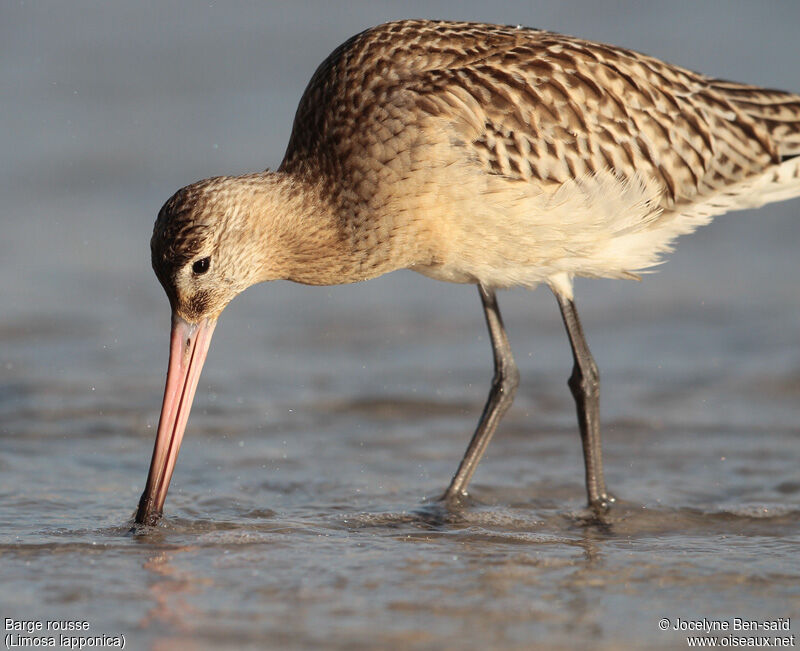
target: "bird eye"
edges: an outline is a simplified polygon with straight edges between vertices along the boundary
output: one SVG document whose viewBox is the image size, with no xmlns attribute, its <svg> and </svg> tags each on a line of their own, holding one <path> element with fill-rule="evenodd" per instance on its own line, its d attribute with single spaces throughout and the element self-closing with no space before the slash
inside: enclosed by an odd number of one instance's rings
<svg viewBox="0 0 800 651">
<path fill-rule="evenodd" d="M 205 257 L 194 262 L 192 268 L 194 274 L 199 275 L 206 273 L 208 271 L 210 264 L 210 257 Z"/>
</svg>

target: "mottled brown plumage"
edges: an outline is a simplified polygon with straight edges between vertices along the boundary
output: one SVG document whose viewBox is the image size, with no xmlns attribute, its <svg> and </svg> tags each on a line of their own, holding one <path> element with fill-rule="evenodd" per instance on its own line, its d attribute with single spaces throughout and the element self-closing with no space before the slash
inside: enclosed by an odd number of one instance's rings
<svg viewBox="0 0 800 651">
<path fill-rule="evenodd" d="M 581 420 L 590 504 L 607 503 L 602 476 L 596 413 L 596 372 L 571 301 L 574 276 L 626 278 L 655 265 L 677 236 L 690 232 L 719 213 L 800 195 L 800 95 L 713 79 L 629 50 L 534 29 L 465 23 L 401 21 L 368 29 L 337 48 L 317 69 L 300 101 L 285 158 L 276 172 L 209 179 L 181 189 L 160 212 L 152 240 L 153 266 L 169 297 L 177 324 L 212 324 L 232 297 L 254 283 L 278 278 L 313 284 L 339 284 L 367 279 L 405 267 L 438 279 L 479 284 L 492 335 L 498 377 L 474 443 L 447 496 L 461 494 L 516 385 L 507 381 L 515 372 L 493 295 L 496 288 L 547 283 L 558 296 L 577 362 L 572 385 Z M 166 407 L 162 417 L 171 423 L 185 407 Z M 192 266 L 208 257 L 209 269 Z"/>
</svg>

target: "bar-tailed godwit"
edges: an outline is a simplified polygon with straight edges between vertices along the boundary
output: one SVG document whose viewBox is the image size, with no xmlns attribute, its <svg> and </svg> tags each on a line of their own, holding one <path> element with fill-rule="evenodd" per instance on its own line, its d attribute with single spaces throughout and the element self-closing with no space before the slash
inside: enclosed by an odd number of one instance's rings
<svg viewBox="0 0 800 651">
<path fill-rule="evenodd" d="M 657 263 L 679 235 L 689 233 L 722 213 L 800 195 L 800 95 L 710 78 L 626 49 L 528 28 L 413 20 L 385 24 L 360 33 L 336 49 L 318 68 L 300 101 L 286 155 L 277 171 L 202 180 L 179 190 L 160 210 L 151 242 L 153 266 L 172 306 L 171 347 L 164 400 L 147 484 L 139 504 L 136 522 L 152 524 L 160 517 L 202 366 L 218 316 L 233 297 L 255 283 L 278 279 L 321 285 L 352 283 L 405 267 L 442 281 L 477 284 L 493 345 L 495 373 L 487 402 L 471 443 L 444 497 L 452 502 L 464 495 L 477 464 L 514 395 L 519 380 L 494 293 L 501 287 L 548 285 L 557 297 L 575 360 L 569 384 L 577 406 L 590 506 L 601 512 L 610 502 L 603 477 L 598 409 L 599 374 L 584 337 L 573 298 L 573 277 L 630 278 Z"/>
</svg>

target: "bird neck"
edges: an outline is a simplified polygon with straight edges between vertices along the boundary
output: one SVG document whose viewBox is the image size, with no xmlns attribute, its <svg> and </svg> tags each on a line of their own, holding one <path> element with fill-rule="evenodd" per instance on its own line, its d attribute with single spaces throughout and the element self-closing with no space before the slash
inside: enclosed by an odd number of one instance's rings
<svg viewBox="0 0 800 651">
<path fill-rule="evenodd" d="M 239 204 L 240 212 L 249 223 L 246 228 L 253 235 L 258 252 L 255 256 L 258 268 L 254 282 L 283 279 L 310 285 L 329 285 L 350 283 L 368 279 L 408 265 L 399 252 L 388 227 L 384 237 L 380 237 L 380 227 L 376 229 L 374 219 L 369 228 L 373 236 L 365 238 L 359 206 L 327 191 L 324 182 L 312 182 L 289 173 L 268 171 L 262 174 L 240 177 L 251 189 L 245 202 Z"/>
</svg>

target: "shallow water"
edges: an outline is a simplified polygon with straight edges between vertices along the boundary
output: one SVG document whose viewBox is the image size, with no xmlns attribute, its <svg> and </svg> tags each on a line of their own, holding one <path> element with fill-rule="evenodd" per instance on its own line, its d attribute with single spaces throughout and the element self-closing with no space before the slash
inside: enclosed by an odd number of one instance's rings
<svg viewBox="0 0 800 651">
<path fill-rule="evenodd" d="M 303 84 L 330 49 L 362 27 L 402 15 L 354 4 L 352 15 L 333 14 L 329 6 L 239 5 L 198 9 L 177 3 L 155 14 L 127 6 L 68 5 L 4 7 L 0 43 L 0 83 L 6 130 L 0 161 L 0 298 L 0 619 L 88 620 L 91 635 L 125 635 L 129 648 L 685 648 L 687 632 L 659 631 L 659 621 L 793 618 L 787 635 L 797 634 L 800 615 L 800 360 L 797 201 L 728 216 L 681 242 L 670 262 L 643 282 L 578 282 L 577 302 L 603 378 L 602 416 L 607 480 L 620 501 L 603 523 L 585 518 L 580 444 L 566 381 L 572 362 L 555 303 L 546 290 L 503 292 L 499 300 L 523 377 L 519 395 L 475 476 L 470 504 L 448 513 L 435 505 L 466 447 L 491 379 L 491 359 L 476 291 L 403 272 L 357 286 L 312 289 L 281 282 L 252 289 L 230 305 L 217 329 L 160 527 L 131 532 L 131 518 L 145 481 L 166 369 L 168 306 L 149 266 L 148 237 L 156 211 L 174 189 L 199 177 L 278 164 Z M 780 87 L 800 88 L 796 67 L 777 63 L 798 58 L 796 3 L 773 3 L 769 13 L 750 6 L 706 4 L 689 18 L 676 8 L 626 10 L 593 2 L 580 13 L 552 3 L 530 6 L 414 5 L 402 14 L 522 22 L 628 45 L 713 74 Z"/>
</svg>

